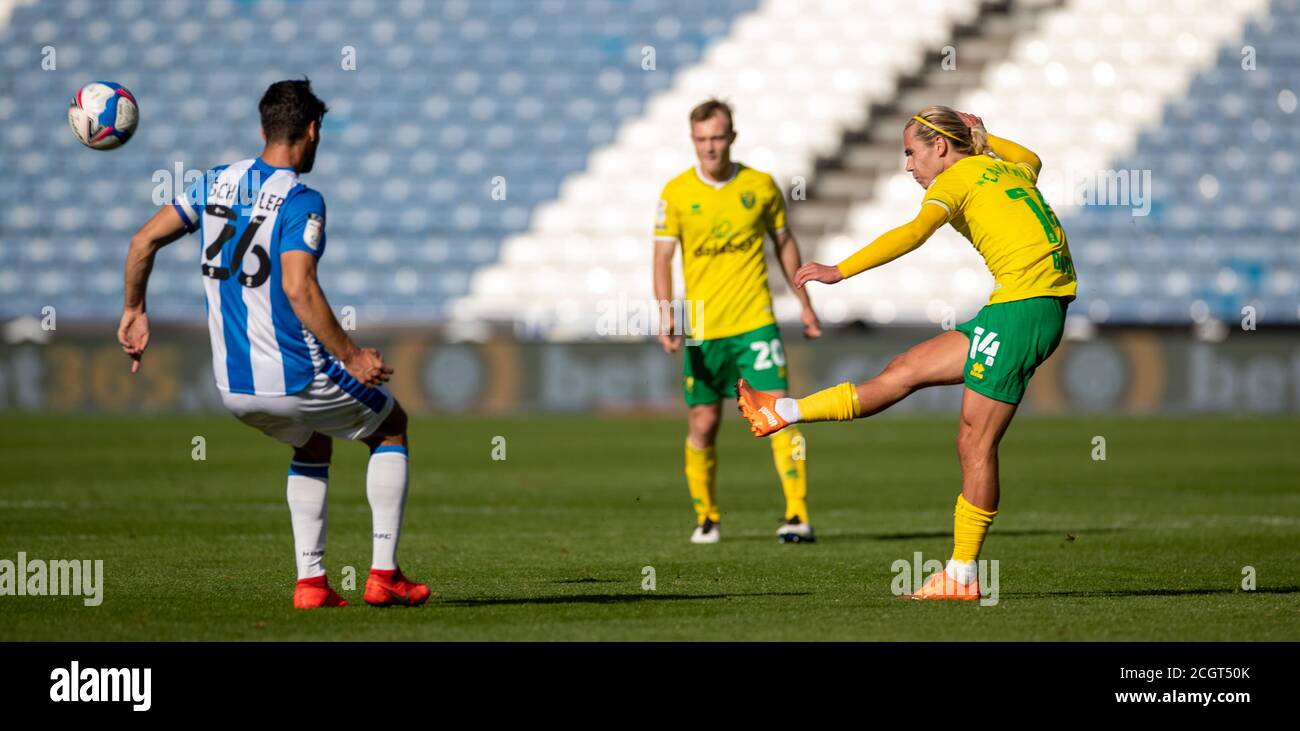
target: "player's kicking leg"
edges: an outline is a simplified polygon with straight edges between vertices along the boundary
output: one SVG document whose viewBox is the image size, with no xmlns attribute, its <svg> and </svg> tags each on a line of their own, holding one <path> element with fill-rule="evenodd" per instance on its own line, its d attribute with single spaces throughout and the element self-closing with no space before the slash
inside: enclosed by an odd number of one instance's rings
<svg viewBox="0 0 1300 731">
<path fill-rule="evenodd" d="M 755 390 L 743 378 L 737 384 L 739 408 L 756 436 L 767 436 L 799 422 L 822 421 L 844 421 L 870 416 L 882 411 L 919 389 L 937 385 L 953 385 L 961 382 L 969 342 L 962 332 L 950 331 L 920 343 L 892 360 L 879 375 L 861 384 L 843 383 L 801 399 L 780 398 Z"/>
<path fill-rule="evenodd" d="M 801 399 L 779 398 L 755 390 L 742 379 L 738 382 L 739 406 L 756 436 L 767 436 L 801 421 L 851 420 L 877 414 L 923 387 L 962 383 L 969 342 L 964 333 L 953 330 L 921 343 L 897 357 L 875 378 L 856 386 L 848 382 Z M 979 598 L 978 582 L 968 575 L 994 512 L 974 505 L 988 505 L 989 495 L 996 495 L 996 447 L 1015 408 L 968 390 L 964 399 L 959 440 L 963 471 L 963 496 L 958 499 L 953 557 L 945 571 L 932 576 L 912 598 Z M 1010 407 L 1010 412 L 997 407 Z"/>
<path fill-rule="evenodd" d="M 301 609 L 347 606 L 347 602 L 328 585 L 323 559 L 326 539 L 326 503 L 332 447 L 331 437 L 318 433 L 312 433 L 304 445 L 295 448 L 287 480 L 287 499 L 290 508 L 298 578 L 293 597 L 294 607 Z"/>
<path fill-rule="evenodd" d="M 362 440 L 371 450 L 366 481 L 367 498 L 372 512 L 373 541 L 372 566 L 363 597 L 365 602 L 373 606 L 419 606 L 431 596 L 428 586 L 408 579 L 401 572 L 396 557 L 409 479 L 407 417 L 401 406 L 394 401 L 392 410 L 375 432 Z"/>
<path fill-rule="evenodd" d="M 738 381 L 737 388 L 740 411 L 750 423 L 751 431 L 757 436 L 772 435 L 774 454 L 777 448 L 776 440 L 787 434 L 787 443 L 793 445 L 802 440 L 793 425 L 801 421 L 849 420 L 879 413 L 916 390 L 930 386 L 960 383 L 968 342 L 965 335 L 956 331 L 943 334 L 915 346 L 896 358 L 875 378 L 856 386 L 846 383 L 799 400 L 768 392 L 757 391 L 743 378 Z M 789 521 L 781 530 L 790 530 Z"/>
</svg>

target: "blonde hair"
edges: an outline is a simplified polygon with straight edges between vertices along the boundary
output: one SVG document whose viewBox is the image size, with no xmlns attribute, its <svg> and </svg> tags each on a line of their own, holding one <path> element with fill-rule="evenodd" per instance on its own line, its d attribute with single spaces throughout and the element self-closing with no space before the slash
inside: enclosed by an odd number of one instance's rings
<svg viewBox="0 0 1300 731">
<path fill-rule="evenodd" d="M 960 153 L 971 155 L 985 154 L 992 157 L 996 157 L 989 146 L 987 132 L 981 128 L 969 128 L 955 110 L 950 107 L 937 105 L 925 108 L 915 116 L 929 124 L 922 124 L 914 118 L 905 123 L 904 131 L 915 126 L 915 137 L 924 144 L 932 145 L 935 139 L 942 135 Z"/>
</svg>

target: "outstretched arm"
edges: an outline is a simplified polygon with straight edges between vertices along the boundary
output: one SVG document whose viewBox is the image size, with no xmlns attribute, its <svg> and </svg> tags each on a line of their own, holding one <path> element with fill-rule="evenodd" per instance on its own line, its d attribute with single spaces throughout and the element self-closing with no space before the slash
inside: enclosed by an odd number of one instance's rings
<svg viewBox="0 0 1300 731">
<path fill-rule="evenodd" d="M 157 251 L 185 234 L 188 228 L 174 206 L 167 205 L 160 208 L 139 230 L 131 239 L 125 265 L 124 306 L 117 336 L 124 351 L 132 360 L 132 373 L 138 372 L 143 354 L 148 345 L 150 330 L 146 309 L 146 295 L 148 281 Z"/>
<path fill-rule="evenodd" d="M 936 231 L 948 221 L 949 213 L 940 205 L 923 205 L 917 216 L 911 221 L 886 233 L 836 266 L 829 266 L 813 263 L 803 266 L 795 276 L 795 286 L 801 287 L 808 282 L 815 281 L 831 284 L 887 263 L 919 247 Z"/>
</svg>

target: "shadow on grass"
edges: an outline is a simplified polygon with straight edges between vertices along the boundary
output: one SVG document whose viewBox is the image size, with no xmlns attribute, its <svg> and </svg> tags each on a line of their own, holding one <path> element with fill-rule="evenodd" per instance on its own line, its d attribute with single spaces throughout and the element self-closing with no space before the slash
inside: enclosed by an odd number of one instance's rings
<svg viewBox="0 0 1300 731">
<path fill-rule="evenodd" d="M 1300 586 L 1286 586 L 1282 587 L 1265 587 L 1247 591 L 1236 588 L 1148 589 L 1118 590 L 1090 590 L 1047 592 L 1001 592 L 1002 596 L 1024 598 L 1048 598 L 1063 597 L 1086 598 L 1140 597 L 1222 595 L 1239 594 L 1243 595 L 1260 594 L 1289 594 L 1300 593 Z"/>
<path fill-rule="evenodd" d="M 606 594 L 534 597 L 467 599 L 455 599 L 438 602 L 435 606 L 462 607 L 527 605 L 578 604 L 626 604 L 644 602 L 710 600 L 728 599 L 742 597 L 785 597 L 808 596 L 813 592 L 765 592 L 718 594 L 698 594 L 688 595 L 660 594 L 653 592 L 645 592 L 637 594 Z"/>
<path fill-rule="evenodd" d="M 915 532 L 909 533 L 881 533 L 851 532 L 823 534 L 819 537 L 825 541 L 903 541 L 946 538 L 952 540 L 952 530 L 942 531 Z M 1063 541 L 1072 541 L 1078 537 L 1099 534 L 1124 532 L 1126 528 L 1108 527 L 1065 530 L 1057 529 L 1027 529 L 1019 530 L 1013 529 L 1003 530 L 994 528 L 989 536 L 1004 537 L 1045 536 L 1058 536 Z M 728 537 L 727 541 L 737 540 L 774 542 L 773 537 L 765 535 L 740 535 L 733 537 Z"/>
</svg>

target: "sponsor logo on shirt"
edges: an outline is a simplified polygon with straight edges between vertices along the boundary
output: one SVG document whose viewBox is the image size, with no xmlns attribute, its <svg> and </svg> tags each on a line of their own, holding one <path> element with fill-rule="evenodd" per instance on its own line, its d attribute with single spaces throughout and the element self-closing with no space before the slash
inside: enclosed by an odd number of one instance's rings
<svg viewBox="0 0 1300 731">
<path fill-rule="evenodd" d="M 307 222 L 304 228 L 303 237 L 303 243 L 314 251 L 318 249 L 320 242 L 324 224 L 324 218 L 315 213 L 309 213 Z"/>
<path fill-rule="evenodd" d="M 757 236 L 743 241 L 733 241 L 712 246 L 702 244 L 693 250 L 693 256 L 716 256 L 733 253 L 744 253 L 749 251 L 753 247 L 755 243 L 761 241 L 761 236 Z"/>
</svg>

